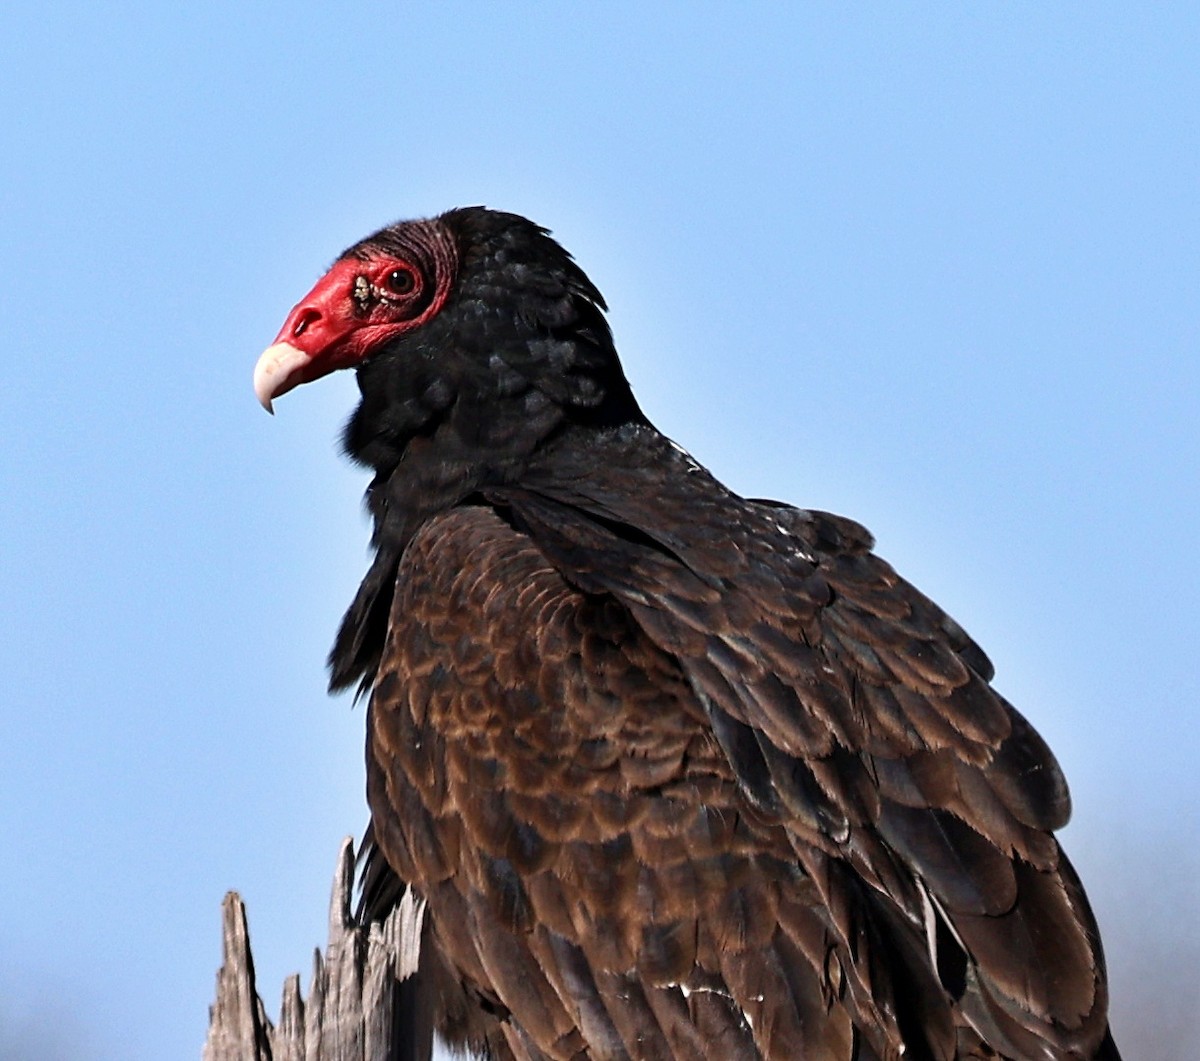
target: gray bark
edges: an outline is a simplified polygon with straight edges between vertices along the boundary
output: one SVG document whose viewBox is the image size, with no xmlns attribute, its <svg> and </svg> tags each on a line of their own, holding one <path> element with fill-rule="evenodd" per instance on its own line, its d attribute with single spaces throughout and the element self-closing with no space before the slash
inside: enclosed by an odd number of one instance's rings
<svg viewBox="0 0 1200 1061">
<path fill-rule="evenodd" d="M 413 995 L 411 980 L 416 973 L 425 903 L 407 894 L 384 922 L 359 925 L 351 911 L 354 871 L 353 841 L 349 838 L 341 845 L 330 906 L 329 941 L 324 955 L 316 950 L 308 999 L 302 997 L 298 974 L 285 980 L 278 1024 L 271 1024 L 257 991 L 245 907 L 237 892 L 228 892 L 222 905 L 223 961 L 218 973 L 203 1061 L 401 1061 L 430 1055 L 428 1037 L 404 1022 L 412 1023 L 411 1005 L 404 1005 L 405 991 Z"/>
</svg>

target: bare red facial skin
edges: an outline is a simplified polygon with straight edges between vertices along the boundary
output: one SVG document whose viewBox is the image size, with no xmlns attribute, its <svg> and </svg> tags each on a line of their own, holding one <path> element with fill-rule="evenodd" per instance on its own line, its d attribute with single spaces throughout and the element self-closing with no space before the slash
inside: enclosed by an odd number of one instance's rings
<svg viewBox="0 0 1200 1061">
<path fill-rule="evenodd" d="M 271 400 L 296 387 L 334 371 L 359 364 L 382 345 L 431 319 L 443 306 L 449 290 L 449 275 L 427 276 L 415 263 L 396 257 L 381 255 L 367 259 L 348 258 L 338 261 L 288 315 L 276 339 L 259 360 L 254 373 L 255 391 L 264 407 L 271 411 Z"/>
<path fill-rule="evenodd" d="M 353 260 L 339 261 L 290 312 L 274 342 L 287 342 L 322 362 L 324 373 L 359 362 L 373 349 L 398 334 L 417 326 L 431 315 L 432 305 L 416 318 L 406 311 L 422 300 L 424 280 L 413 266 L 400 260 L 388 258 L 368 262 Z M 387 276 L 400 271 L 413 278 L 413 291 L 401 297 L 388 297 Z M 361 277 L 367 284 L 365 306 L 354 296 Z M 386 300 L 370 296 L 370 288 L 383 293 Z"/>
</svg>

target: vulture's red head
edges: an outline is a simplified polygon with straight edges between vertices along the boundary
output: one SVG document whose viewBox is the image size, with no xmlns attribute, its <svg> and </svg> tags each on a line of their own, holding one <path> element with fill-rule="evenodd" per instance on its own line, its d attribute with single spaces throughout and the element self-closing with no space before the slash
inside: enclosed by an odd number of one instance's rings
<svg viewBox="0 0 1200 1061">
<path fill-rule="evenodd" d="M 476 207 L 451 211 L 436 218 L 393 224 L 351 247 L 292 310 L 273 344 L 262 354 L 254 370 L 255 394 L 269 411 L 274 398 L 337 369 L 355 367 L 364 400 L 346 429 L 346 448 L 351 455 L 381 471 L 393 466 L 415 436 L 438 434 L 446 450 L 501 455 L 528 448 L 567 421 L 605 425 L 641 417 L 615 355 L 601 295 L 567 253 L 542 228 L 519 216 Z"/>
<path fill-rule="evenodd" d="M 272 412 L 272 400 L 295 387 L 341 368 L 358 366 L 395 339 L 422 326 L 438 314 L 445 305 L 458 270 L 459 250 L 455 235 L 444 219 L 397 224 L 351 247 L 291 311 L 273 344 L 262 354 L 254 370 L 254 390 L 264 408 Z"/>
</svg>

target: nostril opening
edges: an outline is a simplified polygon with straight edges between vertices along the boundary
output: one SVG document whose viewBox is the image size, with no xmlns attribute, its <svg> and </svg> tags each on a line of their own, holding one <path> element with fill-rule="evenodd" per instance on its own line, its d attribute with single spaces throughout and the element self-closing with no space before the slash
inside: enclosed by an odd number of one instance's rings
<svg viewBox="0 0 1200 1061">
<path fill-rule="evenodd" d="M 292 333 L 293 337 L 299 337 L 307 330 L 309 326 L 319 320 L 321 315 L 319 312 L 313 309 L 305 309 L 300 314 L 294 324 Z"/>
</svg>

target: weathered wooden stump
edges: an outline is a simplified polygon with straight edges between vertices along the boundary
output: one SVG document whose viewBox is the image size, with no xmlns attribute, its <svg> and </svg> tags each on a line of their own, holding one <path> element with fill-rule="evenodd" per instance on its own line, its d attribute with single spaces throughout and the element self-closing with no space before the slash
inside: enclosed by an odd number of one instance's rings
<svg viewBox="0 0 1200 1061">
<path fill-rule="evenodd" d="M 339 855 L 330 904 L 329 941 L 324 955 L 316 949 L 308 999 L 302 997 L 298 974 L 285 980 L 278 1024 L 271 1024 L 257 991 L 245 907 L 237 892 L 228 892 L 223 903 L 223 960 L 217 979 L 203 1061 L 413 1061 L 430 1058 L 432 1046 L 426 1022 L 418 1019 L 419 987 L 416 975 L 425 905 L 406 891 L 383 920 L 358 919 L 351 913 L 355 866 L 353 840 L 346 838 Z"/>
</svg>

